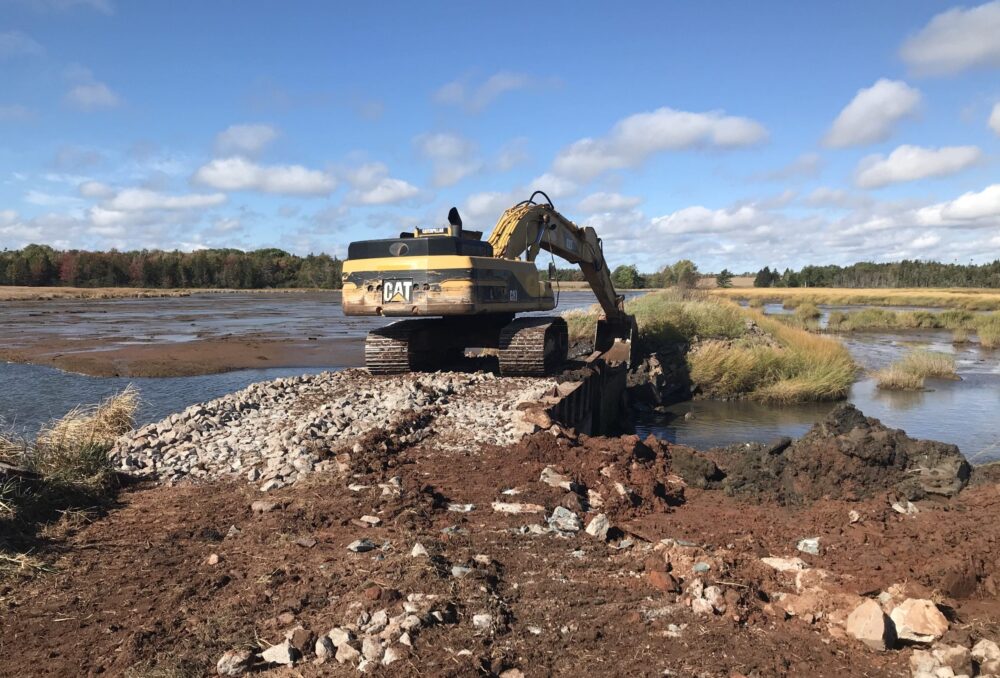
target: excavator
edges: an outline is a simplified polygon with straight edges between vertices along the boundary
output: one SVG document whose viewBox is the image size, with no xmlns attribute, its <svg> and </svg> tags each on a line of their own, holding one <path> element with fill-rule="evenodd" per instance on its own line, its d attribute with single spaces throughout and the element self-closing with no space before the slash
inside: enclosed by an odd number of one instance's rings
<svg viewBox="0 0 1000 678">
<path fill-rule="evenodd" d="M 343 269 L 342 305 L 345 315 L 407 318 L 369 332 L 365 345 L 365 365 L 374 375 L 438 370 L 463 356 L 468 348 L 495 349 L 502 376 L 539 376 L 556 373 L 567 361 L 568 343 L 567 323 L 560 316 L 515 316 L 519 313 L 551 311 L 559 302 L 551 284 L 556 265 L 549 263 L 549 280 L 541 279 L 535 261 L 541 249 L 579 266 L 602 308 L 594 340 L 594 350 L 619 362 L 630 362 L 637 321 L 624 311 L 624 297 L 616 292 L 603 253 L 602 242 L 592 227 L 579 227 L 556 210 L 548 196 L 538 190 L 527 199 L 506 210 L 485 242 L 480 231 L 465 229 L 457 208 L 450 208 L 447 227 L 420 229 L 402 233 L 396 238 L 351 242 Z"/>
</svg>

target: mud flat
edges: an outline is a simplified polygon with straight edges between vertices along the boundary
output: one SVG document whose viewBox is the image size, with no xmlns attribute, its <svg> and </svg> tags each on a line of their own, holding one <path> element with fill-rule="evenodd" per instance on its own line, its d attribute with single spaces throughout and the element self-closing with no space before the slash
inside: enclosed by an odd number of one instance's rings
<svg viewBox="0 0 1000 678">
<path fill-rule="evenodd" d="M 137 479 L 103 518 L 61 521 L 36 548 L 53 570 L 0 584 L 0 674 L 69 675 L 198 675 L 260 671 L 267 675 L 520 675 L 832 676 L 855 675 L 990 675 L 1000 671 L 997 541 L 1000 537 L 1000 489 L 990 466 L 971 471 L 954 446 L 911 439 L 844 405 L 801 438 L 699 452 L 650 437 L 587 438 L 562 430 L 513 425 L 520 399 L 549 384 L 465 374 L 377 378 L 353 371 L 263 384 L 175 415 L 119 441 L 115 459 Z M 269 487 L 253 470 L 280 470 L 281 487 Z"/>
</svg>

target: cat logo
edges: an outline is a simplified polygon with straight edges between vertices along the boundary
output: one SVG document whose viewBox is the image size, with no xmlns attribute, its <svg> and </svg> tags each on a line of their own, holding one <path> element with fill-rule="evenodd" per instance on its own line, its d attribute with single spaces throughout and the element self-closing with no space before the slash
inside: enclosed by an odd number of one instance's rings
<svg viewBox="0 0 1000 678">
<path fill-rule="evenodd" d="M 383 301 L 385 303 L 397 301 L 410 302 L 412 298 L 412 292 L 413 284 L 412 280 L 384 280 L 382 285 Z"/>
</svg>

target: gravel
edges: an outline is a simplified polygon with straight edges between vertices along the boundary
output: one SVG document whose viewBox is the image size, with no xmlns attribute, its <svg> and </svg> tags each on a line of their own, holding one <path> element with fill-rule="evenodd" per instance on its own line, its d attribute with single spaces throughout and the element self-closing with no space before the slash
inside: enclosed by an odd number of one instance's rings
<svg viewBox="0 0 1000 678">
<path fill-rule="evenodd" d="M 555 385 L 551 379 L 501 378 L 485 373 L 438 373 L 376 377 L 363 370 L 345 370 L 257 383 L 242 390 L 205 403 L 194 405 L 161 421 L 147 425 L 119 439 L 111 458 L 118 471 L 172 483 L 242 476 L 265 492 L 292 484 L 314 472 L 336 469 L 335 454 L 357 450 L 360 439 L 379 430 L 391 433 L 394 443 L 403 446 L 433 437 L 441 449 L 460 452 L 479 444 L 511 445 L 534 428 L 519 416 L 518 403 L 535 400 Z M 420 423 L 403 429 L 412 420 Z"/>
</svg>

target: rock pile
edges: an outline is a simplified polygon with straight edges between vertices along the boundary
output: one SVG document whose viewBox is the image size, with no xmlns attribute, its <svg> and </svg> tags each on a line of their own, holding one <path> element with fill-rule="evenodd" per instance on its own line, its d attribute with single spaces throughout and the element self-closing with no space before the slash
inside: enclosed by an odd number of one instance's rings
<svg viewBox="0 0 1000 678">
<path fill-rule="evenodd" d="M 362 370 L 346 370 L 258 383 L 215 400 L 190 407 L 159 422 L 149 424 L 120 439 L 111 455 L 116 468 L 126 473 L 175 483 L 187 479 L 209 479 L 243 475 L 251 482 L 259 482 L 265 491 L 291 484 L 310 473 L 333 467 L 333 455 L 357 447 L 359 439 L 379 430 L 391 433 L 396 444 L 411 444 L 436 434 L 442 446 L 459 447 L 477 443 L 511 444 L 532 427 L 518 418 L 517 404 L 536 398 L 555 384 L 545 379 L 508 378 L 501 381 L 492 374 L 441 373 L 375 377 Z"/>
</svg>

